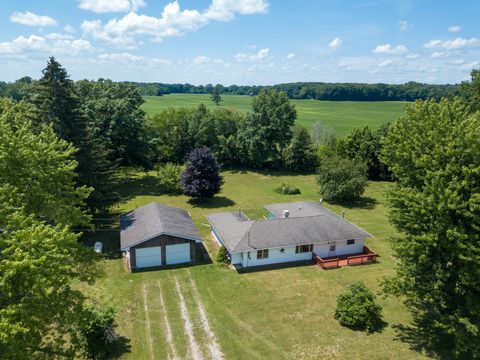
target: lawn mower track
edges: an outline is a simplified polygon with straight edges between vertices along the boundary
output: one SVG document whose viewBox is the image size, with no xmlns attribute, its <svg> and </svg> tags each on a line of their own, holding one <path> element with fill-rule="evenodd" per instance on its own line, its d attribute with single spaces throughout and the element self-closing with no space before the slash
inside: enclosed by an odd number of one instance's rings
<svg viewBox="0 0 480 360">
<path fill-rule="evenodd" d="M 223 360 L 224 356 L 218 343 L 214 333 L 212 331 L 204 309 L 203 304 L 200 299 L 199 293 L 189 271 L 188 272 L 191 285 L 193 292 L 194 299 L 201 319 L 201 324 L 204 331 L 207 335 L 209 341 L 208 346 L 212 359 L 217 360 Z"/>
<path fill-rule="evenodd" d="M 195 360 L 199 360 L 203 359 L 199 346 L 196 341 L 194 337 L 192 324 L 190 320 L 188 310 L 186 306 L 185 300 L 181 291 L 177 278 L 175 278 L 175 283 L 177 291 L 179 298 L 179 302 L 181 313 L 182 318 L 184 322 L 185 333 L 186 333 L 189 343 L 190 351 L 191 355 Z"/>
<path fill-rule="evenodd" d="M 143 299 L 145 316 L 146 326 L 145 324 L 146 329 L 146 333 L 148 348 L 151 360 L 152 359 L 154 359 L 153 350 L 153 341 L 151 333 L 151 326 L 148 307 L 147 296 L 147 292 L 146 287 L 144 281 L 143 283 Z"/>
<path fill-rule="evenodd" d="M 159 293 L 160 301 L 162 309 L 163 316 L 163 320 L 166 334 L 166 338 L 169 348 L 170 355 L 172 360 L 180 360 L 175 350 L 173 343 L 173 339 L 171 327 L 167 317 L 166 308 L 162 292 L 161 285 L 160 281 L 158 281 Z"/>
</svg>

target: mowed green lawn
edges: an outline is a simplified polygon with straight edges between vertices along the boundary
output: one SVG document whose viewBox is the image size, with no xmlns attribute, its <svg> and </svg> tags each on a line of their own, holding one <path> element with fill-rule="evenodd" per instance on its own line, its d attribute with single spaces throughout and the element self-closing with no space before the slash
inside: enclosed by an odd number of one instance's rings
<svg viewBox="0 0 480 360">
<path fill-rule="evenodd" d="M 337 101 L 295 100 L 290 100 L 295 105 L 297 112 L 297 124 L 310 129 L 317 121 L 321 121 L 325 126 L 332 128 L 337 136 L 341 137 L 347 133 L 353 128 L 368 125 L 373 128 L 377 128 L 384 123 L 393 121 L 399 118 L 402 114 L 404 110 L 405 102 L 371 102 Z M 143 108 L 147 114 L 154 114 L 170 107 L 195 107 L 202 103 L 213 109 L 217 107 L 210 99 L 210 95 L 206 94 L 171 94 L 163 96 L 146 96 Z M 249 112 L 252 97 L 248 96 L 230 95 L 222 95 L 222 101 L 219 107 L 236 109 L 242 112 Z"/>
<path fill-rule="evenodd" d="M 367 245 L 381 255 L 379 263 L 325 271 L 314 265 L 285 268 L 239 274 L 233 270 L 209 264 L 167 270 L 129 273 L 124 270 L 120 259 L 105 260 L 103 266 L 105 274 L 95 285 L 84 290 L 100 303 L 112 305 L 116 308 L 120 334 L 130 339 L 131 352 L 123 354 L 124 359 L 143 359 L 192 358 L 192 340 L 205 360 L 210 358 L 208 344 L 212 341 L 206 332 L 198 304 L 202 304 L 208 319 L 208 324 L 226 359 L 421 359 L 425 357 L 397 338 L 401 335 L 396 329 L 398 325 L 409 326 L 410 316 L 398 298 L 379 298 L 379 303 L 383 306 L 385 326 L 382 331 L 370 335 L 343 327 L 333 318 L 336 298 L 345 286 L 356 280 L 363 280 L 377 292 L 381 278 L 393 273 L 394 260 L 388 239 L 394 232 L 388 222 L 384 194 L 388 183 L 374 182 L 369 184 L 363 200 L 348 207 L 324 204 L 339 214 L 344 210 L 347 218 L 376 236 L 366 241 Z M 241 209 L 251 217 L 260 218 L 266 213 L 262 206 L 269 203 L 319 199 L 314 175 L 293 175 L 278 173 L 240 172 L 224 171 L 225 182 L 222 191 L 215 199 L 202 203 L 189 201 L 185 196 L 170 196 L 162 194 L 157 184 L 154 172 L 145 173 L 130 169 L 125 174 L 126 181 L 123 186 L 122 195 L 124 199 L 118 210 L 124 212 L 154 201 L 188 209 L 205 240 L 205 244 L 212 256 L 216 253 L 217 247 L 210 237 L 205 215 L 214 212 Z M 301 189 L 302 194 L 290 196 L 276 194 L 272 189 L 284 182 L 293 183 Z M 98 233 L 91 241 L 101 239 L 109 246 L 118 247 L 118 235 L 110 236 L 106 233 Z M 182 315 L 182 296 L 191 328 L 191 338 L 187 336 L 185 319 Z"/>
</svg>

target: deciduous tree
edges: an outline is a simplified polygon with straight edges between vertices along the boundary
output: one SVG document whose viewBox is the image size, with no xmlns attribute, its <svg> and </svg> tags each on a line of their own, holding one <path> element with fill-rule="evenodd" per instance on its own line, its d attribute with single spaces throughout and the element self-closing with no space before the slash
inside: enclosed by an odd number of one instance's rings
<svg viewBox="0 0 480 360">
<path fill-rule="evenodd" d="M 184 193 L 188 196 L 196 198 L 207 198 L 212 197 L 219 192 L 223 183 L 223 179 L 219 172 L 219 167 L 210 149 L 205 147 L 203 148 L 194 149 L 188 156 L 185 170 L 181 178 L 181 183 Z"/>
<path fill-rule="evenodd" d="M 320 192 L 325 200 L 340 201 L 349 201 L 357 199 L 362 195 L 367 185 L 366 168 L 364 164 L 360 162 L 336 156 L 327 156 L 321 160 L 317 182 L 320 188 Z"/>
<path fill-rule="evenodd" d="M 391 221 L 401 235 L 395 241 L 394 251 L 398 259 L 397 275 L 386 283 L 386 291 L 405 296 L 406 304 L 413 310 L 421 330 L 430 335 L 426 338 L 432 348 L 439 344 L 452 355 L 465 359 L 480 357 L 480 161 L 480 113 L 471 114 L 469 106 L 460 99 L 440 101 L 420 101 L 408 107 L 404 116 L 392 126 L 386 138 L 382 155 L 397 181 L 389 193 Z"/>
<path fill-rule="evenodd" d="M 268 165 L 277 166 L 281 163 L 281 155 L 283 150 L 290 140 L 292 135 L 291 129 L 296 118 L 296 111 L 294 105 L 291 105 L 287 96 L 284 92 L 270 91 L 263 91 L 256 97 L 252 101 L 252 112 L 248 114 L 246 119 L 242 127 L 239 132 L 239 137 L 242 144 L 248 157 L 249 165 L 256 167 L 262 168 Z"/>
</svg>

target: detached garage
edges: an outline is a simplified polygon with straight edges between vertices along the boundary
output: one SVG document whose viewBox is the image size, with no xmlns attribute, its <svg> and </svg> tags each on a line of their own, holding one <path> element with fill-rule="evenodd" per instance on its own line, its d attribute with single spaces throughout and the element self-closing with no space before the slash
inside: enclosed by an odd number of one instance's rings
<svg viewBox="0 0 480 360">
<path fill-rule="evenodd" d="M 120 220 L 121 230 L 120 236 L 121 250 L 124 254 L 127 267 L 132 271 L 142 269 L 172 265 L 194 263 L 196 258 L 196 244 L 202 242 L 200 235 L 187 211 L 179 208 L 164 205 L 157 203 L 152 203 L 121 216 Z"/>
</svg>

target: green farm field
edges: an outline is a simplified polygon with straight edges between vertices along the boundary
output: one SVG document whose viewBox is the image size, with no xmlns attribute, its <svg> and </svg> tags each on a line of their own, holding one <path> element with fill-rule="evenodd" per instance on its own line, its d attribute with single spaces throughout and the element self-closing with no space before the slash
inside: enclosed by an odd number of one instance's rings
<svg viewBox="0 0 480 360">
<path fill-rule="evenodd" d="M 209 263 L 183 268 L 131 273 L 125 271 L 118 253 L 103 261 L 104 276 L 94 285 L 83 290 L 100 303 L 116 307 L 119 334 L 129 339 L 130 350 L 121 355 L 121 359 L 187 359 L 198 358 L 211 359 L 211 338 L 204 325 L 199 304 L 203 306 L 211 331 L 226 359 L 426 359 L 425 355 L 411 348 L 408 342 L 400 339 L 407 334 L 399 328 L 412 328 L 410 315 L 397 297 L 377 298 L 383 309 L 385 327 L 372 335 L 342 327 L 333 317 L 337 295 L 352 281 L 363 280 L 373 291 L 378 291 L 381 278 L 393 274 L 394 260 L 389 239 L 395 233 L 388 221 L 384 195 L 389 183 L 371 181 L 362 200 L 347 206 L 324 204 L 340 215 L 344 211 L 347 218 L 374 235 L 366 244 L 380 255 L 379 263 L 325 271 L 314 265 L 280 268 L 239 274 L 233 270 Z M 318 190 L 315 184 L 315 175 L 300 175 L 274 172 L 224 171 L 225 184 L 220 194 L 206 202 L 194 202 L 183 196 L 163 195 L 155 171 L 145 172 L 129 168 L 123 170 L 122 201 L 117 211 L 124 212 L 155 201 L 187 209 L 203 237 L 205 245 L 211 257 L 215 256 L 218 246 L 209 235 L 209 228 L 205 216 L 210 213 L 240 209 L 252 218 L 261 218 L 266 212 L 262 206 L 271 203 L 304 200 L 318 200 Z M 85 236 L 90 247 L 94 241 L 103 241 L 106 250 L 119 250 L 118 232 L 99 232 Z M 300 195 L 280 195 L 272 190 L 283 182 L 294 184 L 302 190 Z M 186 307 L 190 322 L 190 328 L 182 313 Z"/>
<path fill-rule="evenodd" d="M 341 137 L 347 133 L 353 128 L 367 125 L 373 128 L 377 128 L 384 123 L 396 120 L 401 116 L 404 110 L 405 102 L 371 102 L 337 101 L 297 100 L 289 100 L 295 105 L 297 112 L 297 124 L 310 129 L 317 121 L 321 121 L 323 125 L 332 128 L 337 136 Z M 195 107 L 202 103 L 211 109 L 218 107 L 210 100 L 210 95 L 206 94 L 171 94 L 163 96 L 146 96 L 143 108 L 149 115 L 157 113 L 170 107 Z M 219 107 L 234 109 L 243 112 L 249 111 L 252 97 L 248 96 L 232 95 L 223 95 Z"/>
</svg>

